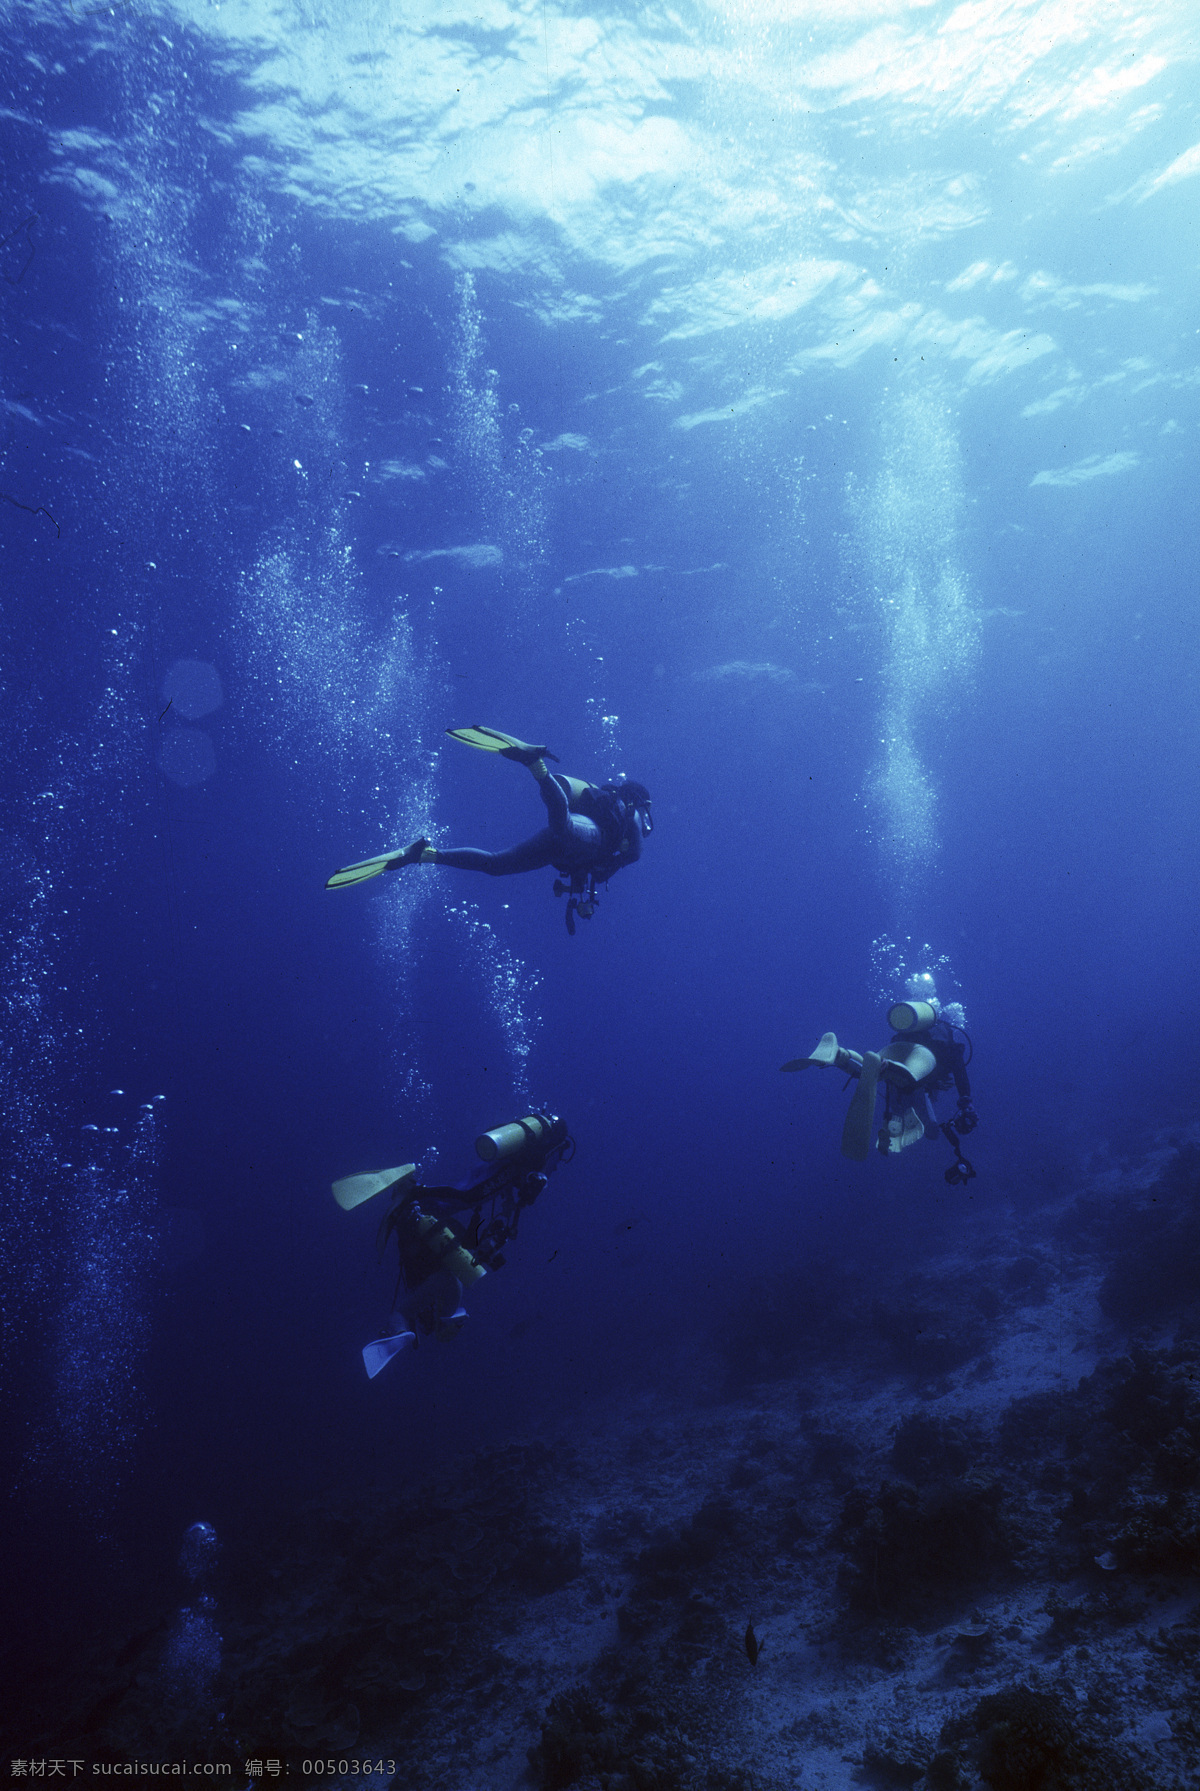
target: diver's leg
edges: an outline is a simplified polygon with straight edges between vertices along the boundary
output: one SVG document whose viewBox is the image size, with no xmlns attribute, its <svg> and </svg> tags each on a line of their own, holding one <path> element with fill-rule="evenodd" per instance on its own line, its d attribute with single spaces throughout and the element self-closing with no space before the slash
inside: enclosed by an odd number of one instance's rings
<svg viewBox="0 0 1200 1791">
<path fill-rule="evenodd" d="M 566 785 L 548 771 L 540 759 L 533 769 L 549 819 L 549 827 L 507 851 L 495 853 L 475 848 L 422 849 L 419 861 L 481 872 L 493 876 L 505 876 L 554 866 L 565 871 L 584 870 L 597 861 L 603 848 L 600 828 L 587 816 L 571 813 Z"/>
<path fill-rule="evenodd" d="M 912 1096 L 911 1105 L 925 1129 L 925 1138 L 932 1139 L 939 1136 L 939 1128 L 931 1107 L 928 1095 L 925 1091 L 917 1091 Z"/>
<path fill-rule="evenodd" d="M 412 854 L 420 848 L 417 858 L 406 856 L 406 862 L 430 863 L 502 877 L 554 866 L 567 871 L 585 870 L 599 859 L 603 845 L 600 829 L 589 817 L 571 813 L 566 785 L 548 772 L 541 758 L 531 767 L 547 810 L 549 827 L 504 852 L 491 852 L 477 848 L 434 848 L 420 840 L 407 850 Z"/>
<path fill-rule="evenodd" d="M 452 1319 L 461 1309 L 463 1284 L 446 1269 L 438 1269 L 416 1288 L 408 1292 L 400 1303 L 396 1314 L 411 1331 L 429 1335 L 443 1323 Z"/>
<path fill-rule="evenodd" d="M 876 1140 L 878 1150 L 885 1155 L 891 1151 L 892 1123 L 898 1112 L 894 1089 L 891 1083 L 884 1081 L 883 1085 L 884 1089 L 884 1102 L 883 1121 Z"/>
<path fill-rule="evenodd" d="M 539 792 L 547 810 L 550 831 L 558 839 L 569 838 L 571 818 L 567 788 L 558 778 L 548 772 L 543 761 L 539 760 L 531 769 L 538 782 Z"/>
<path fill-rule="evenodd" d="M 442 1285 L 439 1291 L 434 1330 L 434 1337 L 440 1341 L 451 1341 L 458 1335 L 467 1321 L 469 1315 L 462 1302 L 464 1290 L 463 1284 L 448 1271 L 444 1271 Z"/>
<path fill-rule="evenodd" d="M 549 830 L 555 845 L 554 861 L 560 868 L 585 871 L 602 856 L 603 838 L 600 828 L 590 817 L 570 811 L 568 788 L 558 776 L 547 773 L 539 778 L 539 789 L 548 814 Z"/>
<path fill-rule="evenodd" d="M 505 876 L 548 867 L 556 861 L 557 849 L 555 838 L 549 829 L 544 830 L 504 852 L 491 852 L 476 848 L 439 848 L 427 847 L 422 851 L 421 862 L 480 872 L 493 876 Z"/>
</svg>

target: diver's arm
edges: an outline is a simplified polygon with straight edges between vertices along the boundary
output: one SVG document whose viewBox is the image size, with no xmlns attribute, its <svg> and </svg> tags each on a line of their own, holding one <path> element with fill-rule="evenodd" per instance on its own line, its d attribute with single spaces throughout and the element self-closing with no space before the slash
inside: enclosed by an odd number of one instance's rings
<svg viewBox="0 0 1200 1791">
<path fill-rule="evenodd" d="M 618 870 L 639 860 L 642 854 L 643 838 L 641 828 L 631 816 L 617 850 L 609 854 L 597 864 L 591 867 L 590 874 L 599 882 L 607 883 Z"/>
<path fill-rule="evenodd" d="M 966 1058 L 964 1048 L 956 1036 L 954 1028 L 945 1020 L 940 1020 L 927 1032 L 927 1042 L 934 1052 L 942 1079 L 941 1087 L 947 1088 L 952 1077 L 960 1105 L 969 1104 L 971 1095 L 970 1082 L 966 1072 Z"/>
<path fill-rule="evenodd" d="M 956 1114 L 949 1123 L 954 1133 L 965 1136 L 975 1129 L 979 1120 L 972 1103 L 970 1082 L 966 1072 L 964 1052 L 956 1042 L 952 1073 L 958 1098 Z"/>
<path fill-rule="evenodd" d="M 424 1209 L 439 1218 L 447 1218 L 472 1212 L 479 1203 L 479 1197 L 452 1187 L 439 1187 L 420 1190 L 420 1203 Z"/>
<path fill-rule="evenodd" d="M 635 863 L 641 856 L 643 844 L 643 834 L 635 822 L 628 830 L 623 838 L 620 850 L 616 856 L 622 864 Z"/>
</svg>

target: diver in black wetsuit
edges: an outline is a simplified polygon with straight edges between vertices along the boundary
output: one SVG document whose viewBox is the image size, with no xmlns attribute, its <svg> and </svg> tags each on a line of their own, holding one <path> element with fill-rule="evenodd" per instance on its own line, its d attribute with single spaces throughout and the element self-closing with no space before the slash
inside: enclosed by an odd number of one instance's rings
<svg viewBox="0 0 1200 1791">
<path fill-rule="evenodd" d="M 972 1132 L 979 1121 L 972 1104 L 968 1067 L 971 1043 L 961 1024 L 961 1010 L 940 1007 L 929 976 L 911 981 L 910 993 L 919 985 L 919 998 L 895 1004 L 887 1015 L 894 1035 L 881 1052 L 856 1053 L 840 1046 L 834 1033 L 825 1034 L 810 1057 L 793 1060 L 781 1067 L 794 1071 L 814 1065 L 839 1068 L 859 1083 L 843 1129 L 842 1153 L 859 1162 L 867 1157 L 879 1082 L 885 1090 L 884 1122 L 875 1141 L 881 1154 L 893 1155 L 926 1138 L 942 1135 L 955 1151 L 955 1161 L 944 1174 L 951 1185 L 975 1178 L 976 1170 L 963 1154 L 958 1140 Z M 958 1097 L 956 1112 L 945 1122 L 935 1119 L 929 1100 L 954 1086 Z"/>
<path fill-rule="evenodd" d="M 517 1235 L 521 1213 L 539 1197 L 552 1172 L 575 1153 L 565 1120 L 550 1113 L 534 1113 L 481 1135 L 475 1142 L 480 1160 L 458 1184 L 426 1186 L 417 1182 L 415 1165 L 347 1177 L 333 1184 L 334 1197 L 343 1210 L 352 1210 L 383 1191 L 392 1190 L 392 1203 L 379 1228 L 380 1253 L 393 1237 L 399 1253 L 400 1273 L 388 1332 L 362 1349 L 367 1375 L 373 1379 L 394 1355 L 417 1343 L 418 1334 L 448 1342 L 458 1335 L 469 1317 L 462 1303 L 465 1288 L 505 1265 L 504 1249 Z"/>
<path fill-rule="evenodd" d="M 499 877 L 553 867 L 568 881 L 555 883 L 555 893 L 569 895 L 566 914 L 568 932 L 575 933 L 575 915 L 590 919 L 596 903 L 596 887 L 641 856 L 643 839 L 652 831 L 651 799 L 644 785 L 627 779 L 599 786 L 549 770 L 545 760 L 558 758 L 544 746 L 531 745 L 491 729 L 479 725 L 446 731 L 455 739 L 525 765 L 535 777 L 548 817 L 548 827 L 508 850 L 494 852 L 474 847 L 436 848 L 423 836 L 402 851 L 346 867 L 329 879 L 326 888 L 344 887 L 388 871 L 418 864 L 436 864 Z"/>
</svg>

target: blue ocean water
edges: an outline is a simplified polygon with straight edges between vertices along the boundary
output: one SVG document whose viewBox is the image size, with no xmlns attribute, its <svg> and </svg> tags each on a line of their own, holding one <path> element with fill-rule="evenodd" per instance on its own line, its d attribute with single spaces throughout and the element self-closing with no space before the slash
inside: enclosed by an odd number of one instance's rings
<svg viewBox="0 0 1200 1791">
<path fill-rule="evenodd" d="M 1197 703 L 1196 32 L 1178 0 L 621 6 L 232 0 L 98 6 L 6 0 L 0 140 L 2 670 L 3 1339 L 13 1632 L 37 1661 L 113 1606 L 172 1598 L 181 1536 L 200 1519 L 236 1549 L 303 1498 L 416 1481 L 474 1447 L 503 1444 L 679 1373 L 766 1266 L 835 1256 L 861 1281 L 961 1244 L 1003 1204 L 1020 1215 L 1068 1192 L 1089 1162 L 1130 1158 L 1195 1117 Z M 534 1106 L 563 1114 L 577 1143 L 452 1348 L 424 1348 L 368 1383 L 359 1350 L 387 1321 L 392 1272 L 375 1261 L 375 1210 L 343 1214 L 328 1193 L 336 1177 L 415 1159 L 433 1180 L 466 1174 L 476 1134 Z M 502 848 L 542 824 L 528 774 L 446 738 L 474 721 L 550 744 L 569 774 L 646 783 L 656 829 L 571 939 L 548 872 L 494 881 L 427 866 L 327 893 L 333 869 L 416 838 Z M 965 1007 L 978 1112 L 969 1188 L 946 1187 L 942 1142 L 860 1166 L 841 1157 L 842 1081 L 777 1073 L 829 1028 L 858 1049 L 884 1042 L 886 1009 L 920 970 Z"/>
</svg>

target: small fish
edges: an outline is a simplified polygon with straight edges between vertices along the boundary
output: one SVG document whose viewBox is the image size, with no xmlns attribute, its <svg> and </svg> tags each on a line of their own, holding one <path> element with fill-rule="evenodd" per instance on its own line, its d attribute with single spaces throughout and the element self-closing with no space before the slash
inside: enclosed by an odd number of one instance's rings
<svg viewBox="0 0 1200 1791">
<path fill-rule="evenodd" d="M 752 1666 L 756 1665 L 760 1653 L 761 1645 L 755 1633 L 752 1620 L 747 1625 L 744 1639 L 744 1643 L 747 1656 Z"/>
</svg>

